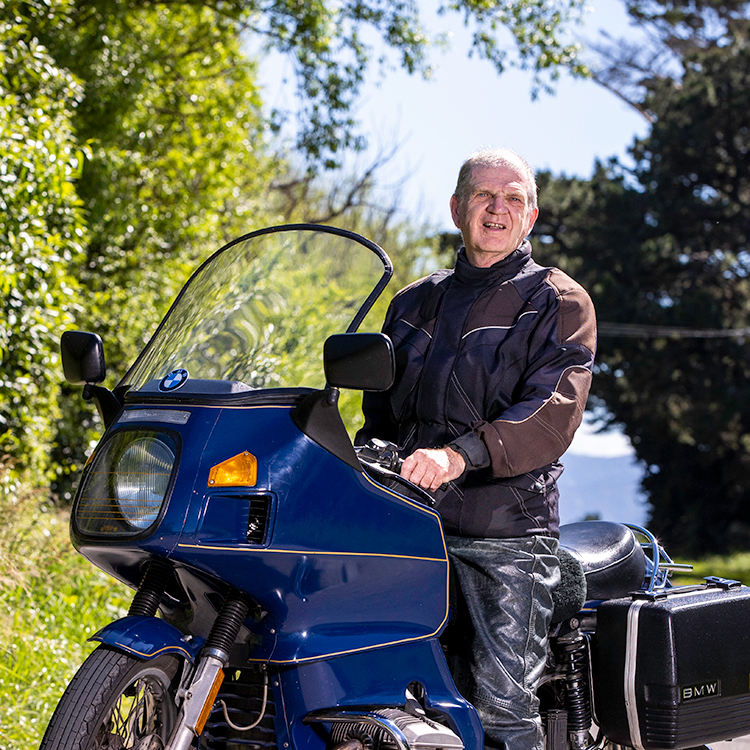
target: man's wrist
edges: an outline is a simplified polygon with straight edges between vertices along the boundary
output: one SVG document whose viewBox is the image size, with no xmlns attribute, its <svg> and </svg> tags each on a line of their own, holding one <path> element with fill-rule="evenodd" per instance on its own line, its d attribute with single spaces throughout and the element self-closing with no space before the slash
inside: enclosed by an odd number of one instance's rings
<svg viewBox="0 0 750 750">
<path fill-rule="evenodd" d="M 454 449 L 452 446 L 445 446 L 442 450 L 446 453 L 451 469 L 450 468 L 451 473 L 457 473 L 454 478 L 458 478 L 464 474 L 468 466 L 466 459 L 463 453 Z"/>
<path fill-rule="evenodd" d="M 490 458 L 489 453 L 484 443 L 480 437 L 473 432 L 470 432 L 457 438 L 449 443 L 446 447 L 450 448 L 461 455 L 466 465 L 466 470 L 474 470 L 484 468 L 490 465 Z"/>
</svg>

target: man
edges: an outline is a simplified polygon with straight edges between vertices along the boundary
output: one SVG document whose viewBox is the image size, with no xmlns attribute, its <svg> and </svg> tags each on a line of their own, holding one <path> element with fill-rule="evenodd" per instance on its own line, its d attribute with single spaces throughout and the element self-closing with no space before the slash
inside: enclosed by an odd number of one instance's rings
<svg viewBox="0 0 750 750">
<path fill-rule="evenodd" d="M 511 750 L 542 750 L 543 741 L 536 689 L 546 659 L 546 638 L 552 610 L 551 591 L 560 579 L 556 554 L 559 531 L 557 478 L 563 470 L 557 460 L 567 448 L 581 420 L 590 385 L 596 339 L 595 312 L 586 291 L 558 269 L 542 267 L 532 260 L 528 236 L 538 216 L 536 186 L 532 170 L 519 155 L 504 149 L 477 152 L 463 164 L 451 203 L 452 216 L 465 241 L 453 270 L 440 270 L 395 294 L 382 329 L 394 340 L 398 376 L 394 385 L 386 394 L 366 393 L 363 403 L 365 423 L 357 438 L 358 444 L 376 436 L 397 443 L 406 457 L 401 475 L 435 494 L 454 571 L 471 619 L 467 658 L 469 675 L 463 691 L 480 713 L 487 747 Z"/>
</svg>

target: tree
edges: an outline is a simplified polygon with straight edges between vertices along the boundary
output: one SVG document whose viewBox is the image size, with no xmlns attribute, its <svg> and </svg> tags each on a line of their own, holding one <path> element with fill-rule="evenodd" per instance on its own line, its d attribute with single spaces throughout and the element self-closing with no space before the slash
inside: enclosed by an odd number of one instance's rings
<svg viewBox="0 0 750 750">
<path fill-rule="evenodd" d="M 418 5 L 411 0 L 316 0 L 312 2 L 285 0 L 263 3 L 258 0 L 234 0 L 236 8 L 241 9 L 247 28 L 270 47 L 285 54 L 293 61 L 299 104 L 295 149 L 314 164 L 334 168 L 340 166 L 342 152 L 347 149 L 360 150 L 367 140 L 357 130 L 352 111 L 365 77 L 370 76 L 375 43 L 380 44 L 382 51 L 377 57 L 381 64 L 395 54 L 402 69 L 430 78 L 429 52 L 432 47 L 444 44 L 444 40 L 433 38 L 423 24 Z M 509 65 L 534 70 L 534 91 L 547 87 L 564 68 L 576 75 L 586 75 L 586 69 L 578 60 L 579 47 L 567 37 L 568 28 L 579 20 L 584 7 L 583 0 L 445 0 L 438 4 L 438 14 L 463 16 L 464 25 L 472 28 L 472 51 L 491 62 L 499 74 Z M 276 112 L 274 119 L 277 128 L 289 112 Z"/>
<path fill-rule="evenodd" d="M 593 395 L 624 428 L 647 471 L 643 483 L 652 507 L 651 528 L 675 549 L 694 554 L 746 545 L 750 538 L 750 412 L 750 354 L 747 349 L 750 315 L 750 40 L 748 23 L 732 23 L 732 43 L 691 46 L 682 59 L 677 77 L 656 77 L 643 85 L 649 90 L 643 104 L 654 120 L 650 135 L 632 146 L 637 167 L 629 172 L 615 160 L 598 167 L 591 181 L 541 178 L 542 220 L 538 226 L 544 258 L 562 265 L 591 291 L 602 325 Z"/>
<path fill-rule="evenodd" d="M 224 0 L 220 3 L 206 3 L 193 0 L 171 0 L 167 3 L 143 0 L 131 6 L 112 0 L 97 0 L 93 3 L 74 3 L 75 23 L 87 23 L 94 17 L 106 19 L 112 16 L 123 18 L 142 10 L 161 8 L 164 13 L 186 12 L 192 19 L 197 9 L 220 19 L 240 36 L 258 44 L 264 53 L 273 49 L 287 56 L 293 64 L 299 108 L 296 118 L 295 151 L 308 163 L 312 172 L 322 167 L 333 169 L 340 166 L 343 152 L 363 149 L 367 139 L 358 131 L 353 113 L 365 77 L 373 74 L 373 58 L 378 45 L 377 64 L 386 67 L 395 63 L 410 73 L 431 77 L 429 53 L 433 47 L 445 45 L 445 39 L 432 37 L 423 24 L 418 5 L 410 0 L 318 0 L 309 3 L 298 0 Z M 588 72 L 578 59 L 579 45 L 571 41 L 567 31 L 581 19 L 585 0 L 517 0 L 511 3 L 500 0 L 447 0 L 439 4 L 438 13 L 462 15 L 464 25 L 472 28 L 472 51 L 489 60 L 500 74 L 510 65 L 534 71 L 534 94 L 557 79 L 562 68 L 580 77 Z M 277 132 L 290 113 L 276 110 L 270 123 Z M 96 44 L 83 46 L 75 55 L 80 60 L 90 51 L 98 52 Z M 51 28 L 43 38 L 50 45 L 57 33 Z M 109 37 L 108 45 L 115 46 L 121 37 Z M 104 23 L 99 30 L 118 30 Z"/>
<path fill-rule="evenodd" d="M 35 30 L 57 60 L 82 81 L 83 97 L 72 118 L 76 133 L 90 150 L 77 187 L 88 221 L 88 238 L 82 258 L 71 270 L 81 282 L 77 326 L 98 332 L 104 338 L 113 386 L 147 340 L 194 266 L 232 237 L 270 222 L 265 190 L 280 163 L 271 156 L 265 143 L 267 127 L 262 115 L 254 63 L 244 56 L 237 34 L 236 21 L 212 9 L 188 5 L 178 8 L 150 4 L 140 7 L 106 2 L 73 4 L 62 25 L 38 18 Z M 53 459 L 59 469 L 54 488 L 68 498 L 71 493 L 68 476 L 78 471 L 92 442 L 102 430 L 97 417 L 81 404 L 78 389 L 65 388 Z"/>
<path fill-rule="evenodd" d="M 70 324 L 75 314 L 76 279 L 69 273 L 71 264 L 79 261 L 86 232 L 74 182 L 80 174 L 83 155 L 71 128 L 72 112 L 83 95 L 79 84 L 70 73 L 60 68 L 21 22 L 9 23 L 6 19 L 19 17 L 21 2 L 0 2 L 4 20 L 0 21 L 0 270 L 0 298 L 4 315 L 0 316 L 0 456 L 8 456 L 20 469 L 34 474 L 36 481 L 43 481 L 51 438 L 50 421 L 57 413 L 56 384 L 60 377 L 57 338 L 61 326 Z M 46 7 L 48 16 L 55 19 L 65 10 L 66 2 L 54 0 Z"/>
<path fill-rule="evenodd" d="M 589 44 L 590 71 L 595 80 L 643 114 L 651 122 L 657 115 L 648 108 L 646 100 L 655 82 L 680 78 L 685 58 L 694 52 L 725 46 L 732 43 L 736 33 L 742 35 L 747 22 L 747 0 L 626 0 L 625 7 L 633 24 L 640 33 L 639 39 L 617 38 L 604 34 L 601 41 Z"/>
</svg>

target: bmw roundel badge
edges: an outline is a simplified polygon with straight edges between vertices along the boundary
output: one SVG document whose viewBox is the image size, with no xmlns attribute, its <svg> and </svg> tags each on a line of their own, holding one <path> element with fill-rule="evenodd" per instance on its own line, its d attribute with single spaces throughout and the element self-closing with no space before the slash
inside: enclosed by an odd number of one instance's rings
<svg viewBox="0 0 750 750">
<path fill-rule="evenodd" d="M 158 385 L 158 389 L 163 392 L 169 392 L 179 388 L 188 380 L 189 374 L 186 369 L 177 369 L 172 371 L 163 378 Z"/>
</svg>

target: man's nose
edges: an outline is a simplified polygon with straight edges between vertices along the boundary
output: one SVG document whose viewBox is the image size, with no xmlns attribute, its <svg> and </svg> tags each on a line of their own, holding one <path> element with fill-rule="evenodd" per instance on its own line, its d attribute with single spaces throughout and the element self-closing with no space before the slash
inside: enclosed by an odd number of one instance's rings
<svg viewBox="0 0 750 750">
<path fill-rule="evenodd" d="M 489 207 L 490 212 L 494 213 L 498 213 L 507 212 L 508 208 L 507 203 L 502 195 L 494 196 L 490 202 Z"/>
</svg>

